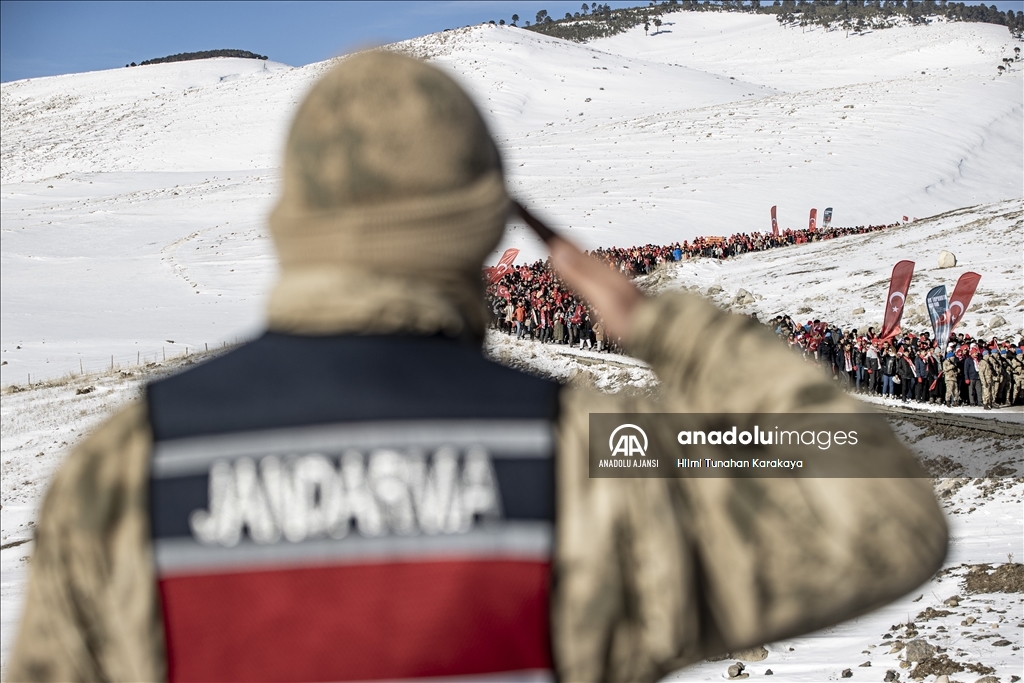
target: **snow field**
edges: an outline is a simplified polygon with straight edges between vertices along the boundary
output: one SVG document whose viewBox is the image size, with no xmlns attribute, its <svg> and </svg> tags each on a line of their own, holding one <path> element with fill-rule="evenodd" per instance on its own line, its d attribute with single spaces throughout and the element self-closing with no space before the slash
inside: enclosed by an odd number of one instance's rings
<svg viewBox="0 0 1024 683">
<path fill-rule="evenodd" d="M 803 227 L 809 208 L 835 207 L 835 225 L 884 223 L 1021 197 L 1024 180 L 1024 117 L 1020 67 L 997 78 L 994 65 L 1013 48 L 1006 28 L 975 23 L 901 27 L 857 36 L 782 28 L 771 17 L 707 12 L 670 14 L 659 35 L 644 36 L 641 29 L 582 45 L 507 27 L 479 27 L 436 34 L 392 46 L 450 69 L 474 94 L 504 150 L 511 192 L 586 247 L 668 242 L 705 235 L 768 229 L 768 207 L 777 203 L 782 227 Z M 298 68 L 254 60 L 216 59 L 3 83 L 0 212 L 2 220 L 0 382 L 9 385 L 86 370 L 162 356 L 167 339 L 196 350 L 250 335 L 262 324 L 264 295 L 276 272 L 263 221 L 275 197 L 278 154 L 293 107 L 330 61 Z M 516 245 L 525 261 L 543 256 L 542 247 L 524 226 L 512 224 L 499 250 Z M 1019 313 L 1005 308 L 1000 315 L 1018 327 Z M 881 263 L 896 262 L 885 250 L 872 255 Z M 942 244 L 956 253 L 963 244 Z"/>
</svg>

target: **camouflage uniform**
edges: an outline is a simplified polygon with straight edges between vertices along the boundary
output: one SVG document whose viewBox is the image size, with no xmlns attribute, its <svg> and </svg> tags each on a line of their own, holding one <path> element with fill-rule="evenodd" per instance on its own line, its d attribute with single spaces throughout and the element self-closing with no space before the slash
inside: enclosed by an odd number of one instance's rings
<svg viewBox="0 0 1024 683">
<path fill-rule="evenodd" d="M 1024 356 L 1021 354 L 1014 354 L 1011 358 L 1010 362 L 1012 382 L 1010 403 L 1011 401 L 1011 405 L 1016 405 L 1024 394 Z"/>
<path fill-rule="evenodd" d="M 1011 397 L 1012 393 L 1012 368 L 1007 354 L 1003 352 L 998 357 L 1000 373 L 999 376 L 999 386 L 997 394 L 997 400 L 1000 405 L 1010 405 L 1012 401 Z"/>
<path fill-rule="evenodd" d="M 865 476 L 827 479 L 601 479 L 588 476 L 589 413 L 598 412 L 853 412 L 867 410 L 781 344 L 760 324 L 719 310 L 696 296 L 679 293 L 646 300 L 634 314 L 627 350 L 649 363 L 663 383 L 659 401 L 562 387 L 556 429 L 556 516 L 550 603 L 551 649 L 558 678 L 570 681 L 653 681 L 680 667 L 715 655 L 816 630 L 880 606 L 924 582 L 940 567 L 946 551 L 948 528 L 925 476 L 885 479 L 870 476 L 883 463 L 896 462 L 922 476 L 913 455 L 887 430 L 866 435 L 850 454 Z M 317 85 L 299 112 L 286 152 L 283 199 L 270 220 L 282 271 L 269 303 L 269 328 L 294 335 L 359 334 L 446 335 L 479 344 L 487 321 L 480 285 L 481 260 L 498 243 L 508 201 L 486 137 L 464 168 L 443 162 L 479 121 L 455 105 L 439 107 L 452 140 L 416 130 L 397 136 L 384 124 L 419 115 L 392 92 L 387 107 L 374 106 L 356 113 L 370 133 L 337 137 L 337 144 L 371 145 L 375 135 L 387 137 L 383 149 L 410 151 L 412 158 L 391 166 L 362 148 L 339 152 L 341 158 L 353 158 L 354 183 L 315 137 L 336 129 L 332 107 L 360 107 L 358 87 L 338 98 Z M 147 486 L 153 438 L 146 405 L 139 401 L 107 422 L 74 449 L 56 475 L 40 512 L 23 618 L 6 672 L 10 680 L 161 680 L 167 677 L 167 659 L 150 537 Z M 435 84 L 425 110 L 452 97 L 433 69 L 392 54 L 347 59 L 323 80 L 357 67 L 372 72 L 366 87 L 376 88 L 403 71 Z M 303 200 L 346 207 L 337 194 L 350 186 L 380 196 L 367 208 L 305 213 Z M 433 185 L 462 170 L 469 172 L 469 198 L 430 202 Z M 442 145 L 436 154 L 415 155 L 420 142 Z M 421 167 L 424 187 L 401 185 Z M 453 220 L 438 212 L 465 207 Z M 674 432 L 651 437 L 674 443 Z"/>
<path fill-rule="evenodd" d="M 998 376 L 998 370 L 991 354 L 985 354 L 978 364 L 979 374 L 981 378 L 982 400 L 983 406 L 987 409 L 992 408 L 995 400 L 996 379 Z"/>
<path fill-rule="evenodd" d="M 942 364 L 942 369 L 946 391 L 945 396 L 945 405 L 952 406 L 959 403 L 960 367 L 955 357 L 949 357 L 944 360 Z"/>
</svg>

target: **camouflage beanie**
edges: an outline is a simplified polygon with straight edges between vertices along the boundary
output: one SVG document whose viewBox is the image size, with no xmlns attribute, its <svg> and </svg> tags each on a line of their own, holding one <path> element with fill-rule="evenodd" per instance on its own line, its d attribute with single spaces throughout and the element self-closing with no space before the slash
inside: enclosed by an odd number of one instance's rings
<svg viewBox="0 0 1024 683">
<path fill-rule="evenodd" d="M 270 328 L 308 333 L 413 331 L 482 337 L 485 323 L 481 269 L 484 260 L 501 238 L 509 205 L 499 153 L 475 105 L 450 76 L 417 60 L 389 52 L 371 51 L 345 59 L 316 83 L 299 108 L 287 140 L 283 170 L 283 195 L 269 220 L 281 267 L 281 278 L 270 299 Z"/>
</svg>

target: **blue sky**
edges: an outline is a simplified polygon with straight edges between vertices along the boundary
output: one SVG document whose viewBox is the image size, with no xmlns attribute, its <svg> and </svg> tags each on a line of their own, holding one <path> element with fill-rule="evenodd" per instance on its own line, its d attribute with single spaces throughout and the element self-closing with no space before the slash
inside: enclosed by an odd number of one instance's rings
<svg viewBox="0 0 1024 683">
<path fill-rule="evenodd" d="M 6 0 L 0 3 L 0 81 L 122 67 L 127 63 L 183 52 L 228 48 L 244 49 L 267 55 L 273 60 L 296 66 L 315 62 L 362 47 L 386 43 L 489 20 L 509 19 L 515 13 L 532 21 L 537 11 L 544 8 L 555 18 L 579 10 L 584 1 L 523 0 L 488 2 L 29 2 Z M 1003 10 L 1024 10 L 1024 0 L 989 0 Z M 641 3 L 606 0 L 613 7 L 634 6 Z"/>
</svg>

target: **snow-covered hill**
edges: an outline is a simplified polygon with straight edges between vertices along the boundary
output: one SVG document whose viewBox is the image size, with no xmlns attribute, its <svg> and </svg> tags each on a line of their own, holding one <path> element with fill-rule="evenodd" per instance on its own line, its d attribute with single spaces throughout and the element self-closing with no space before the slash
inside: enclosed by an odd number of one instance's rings
<svg viewBox="0 0 1024 683">
<path fill-rule="evenodd" d="M 1013 47 L 1006 28 L 982 24 L 944 24 L 899 28 L 857 36 L 780 27 L 771 17 L 728 13 L 674 13 L 655 36 L 639 30 L 582 45 L 508 27 L 475 27 L 426 36 L 393 46 L 450 69 L 474 93 L 504 150 L 511 191 L 587 247 L 671 241 L 700 235 L 767 229 L 768 207 L 777 203 L 782 227 L 802 227 L 810 208 L 835 207 L 835 225 L 880 223 L 1021 197 L 1024 178 L 1022 69 L 997 77 L 995 66 Z M 2 383 L 8 384 L 157 357 L 186 345 L 195 350 L 250 334 L 261 325 L 264 294 L 276 272 L 263 221 L 275 194 L 279 151 L 292 111 L 308 87 L 333 61 L 296 68 L 254 60 L 213 59 L 20 81 L 2 85 L 0 165 L 2 234 Z M 542 256 L 542 246 L 521 226 L 512 226 L 501 248 L 518 246 L 524 260 Z M 874 255 L 881 271 L 891 252 L 868 241 L 858 253 Z M 999 273 L 1019 265 L 1019 238 L 1012 244 Z M 942 246 L 957 251 L 956 235 L 947 235 Z M 1011 322 L 1020 316 L 1008 309 L 999 313 Z"/>
<path fill-rule="evenodd" d="M 475 93 L 505 151 L 511 189 L 587 246 L 671 241 L 696 235 L 765 229 L 768 206 L 778 203 L 783 226 L 801 226 L 810 207 L 835 206 L 835 224 L 884 222 L 1021 196 L 1023 169 L 1021 70 L 997 78 L 994 64 L 1012 48 L 1003 27 L 953 23 L 895 29 L 857 37 L 781 28 L 771 18 L 724 13 L 678 13 L 655 36 L 638 30 L 583 46 L 512 28 L 480 27 L 431 35 L 394 46 L 449 68 Z M 296 69 L 254 60 L 216 59 L 20 81 L 2 87 L 3 351 L 5 384 L 161 354 L 167 346 L 218 344 L 259 327 L 264 293 L 275 272 L 262 224 L 275 192 L 277 157 L 291 110 L 330 61 Z M 522 227 L 513 226 L 504 245 L 523 248 L 523 259 L 541 255 L 541 248 Z"/>
<path fill-rule="evenodd" d="M 988 205 L 965 208 L 881 231 L 745 255 L 731 260 L 697 259 L 670 266 L 666 272 L 648 276 L 654 286 L 670 289 L 683 288 L 701 293 L 728 310 L 757 314 L 762 321 L 787 313 L 802 322 L 808 318 L 827 320 L 845 328 L 880 329 L 893 265 L 904 258 L 915 262 L 915 271 L 903 319 L 903 328 L 914 332 L 931 329 L 924 298 L 931 288 L 943 284 L 951 294 L 958 278 L 967 271 L 983 275 L 968 313 L 958 328 L 975 336 L 1024 338 L 1024 273 L 1020 252 L 1024 235 L 1024 203 L 1018 198 Z M 940 268 L 937 260 L 941 249 L 951 249 L 957 257 L 956 268 Z M 745 305 L 735 304 L 740 289 L 750 291 L 756 301 Z"/>
</svg>

